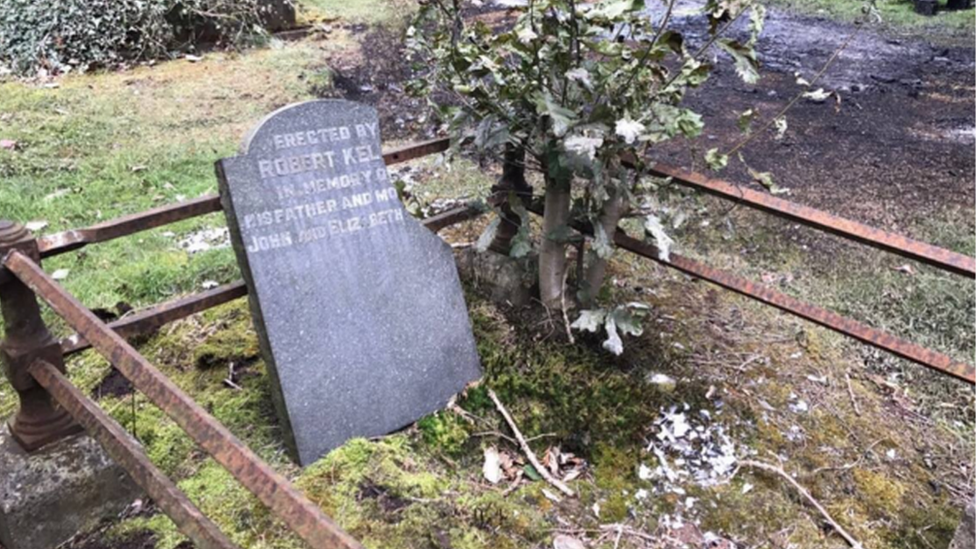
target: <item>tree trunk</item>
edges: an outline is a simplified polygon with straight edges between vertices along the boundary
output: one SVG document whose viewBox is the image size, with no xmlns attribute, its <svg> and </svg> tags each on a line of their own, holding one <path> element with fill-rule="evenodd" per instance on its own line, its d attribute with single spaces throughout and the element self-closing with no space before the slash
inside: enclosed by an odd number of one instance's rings
<svg viewBox="0 0 976 549">
<path fill-rule="evenodd" d="M 540 300 L 550 310 L 563 310 L 563 287 L 564 275 L 567 264 L 566 251 L 566 242 L 549 239 L 549 235 L 568 224 L 570 215 L 571 197 L 571 188 L 570 181 L 555 181 L 548 177 L 546 183 L 545 206 L 543 224 L 543 236 L 540 249 L 539 270 Z"/>
<path fill-rule="evenodd" d="M 497 184 L 491 188 L 492 194 L 491 203 L 499 207 L 500 211 L 501 222 L 489 249 L 501 254 L 508 255 L 511 249 L 511 241 L 517 233 L 523 221 L 512 209 L 509 200 L 509 194 L 514 193 L 524 201 L 531 199 L 532 189 L 525 179 L 525 150 L 510 143 L 506 145 L 503 160 L 503 173 Z"/>
<path fill-rule="evenodd" d="M 606 274 L 607 260 L 594 255 L 594 259 L 588 267 L 585 276 L 585 280 L 581 282 L 582 303 L 585 308 L 592 305 L 602 286 Z M 608 238 L 612 241 L 616 232 L 617 226 L 620 220 L 626 212 L 628 205 L 624 191 L 619 190 L 604 203 L 599 222 Z"/>
</svg>

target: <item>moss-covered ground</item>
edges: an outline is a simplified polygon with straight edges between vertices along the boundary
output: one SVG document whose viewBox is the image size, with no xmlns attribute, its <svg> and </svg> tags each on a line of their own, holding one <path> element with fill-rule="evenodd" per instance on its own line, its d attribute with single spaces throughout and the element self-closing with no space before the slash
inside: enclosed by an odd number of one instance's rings
<svg viewBox="0 0 976 549">
<path fill-rule="evenodd" d="M 638 498 L 641 490 L 653 490 L 655 481 L 640 477 L 641 465 L 659 465 L 646 446 L 662 411 L 687 404 L 689 413 L 711 412 L 740 450 L 792 473 L 842 525 L 869 548 L 945 548 L 955 526 L 961 502 L 973 496 L 972 388 L 941 380 L 829 332 L 632 256 L 617 254 L 611 268 L 613 301 L 636 300 L 653 306 L 643 337 L 628 339 L 622 357 L 609 356 L 594 336 L 566 342 L 562 322 L 539 311 L 494 305 L 474 286 L 465 290 L 486 378 L 449 408 L 385 438 L 351 441 L 302 471 L 286 458 L 269 395 L 269 382 L 244 301 L 234 302 L 165 327 L 137 344 L 142 353 L 368 547 L 438 548 L 549 547 L 557 534 L 571 535 L 593 547 L 668 547 L 673 530 L 661 518 L 683 513 L 701 529 L 746 547 L 842 547 L 846 546 L 781 478 L 746 470 L 714 488 L 686 485 L 687 493 Z M 238 54 L 213 51 L 196 63 L 181 60 L 115 73 L 67 77 L 54 82 L 0 82 L 0 139 L 17 140 L 17 151 L 0 150 L 0 215 L 47 224 L 38 232 L 50 233 L 216 191 L 212 161 L 233 153 L 247 129 L 277 106 L 312 97 L 332 81 L 324 57 L 357 46 L 350 31 L 339 25 L 330 33 Z M 906 283 L 898 261 L 842 249 L 828 269 L 781 237 L 784 227 L 734 211 L 736 231 L 680 232 L 683 251 L 756 278 L 773 277 L 783 289 L 966 359 L 972 359 L 972 286 L 923 269 Z M 143 444 L 149 457 L 243 548 L 302 548 L 298 540 L 151 403 L 126 389 L 106 362 L 90 351 L 69 360 L 69 376 Z M 47 270 L 67 269 L 64 285 L 87 305 L 113 314 L 199 290 L 206 281 L 229 282 L 240 275 L 225 246 L 191 254 L 177 244 L 186 237 L 224 224 L 215 214 L 45 261 Z M 491 485 L 481 471 L 488 446 L 519 457 L 511 433 L 487 396 L 488 387 L 499 394 L 539 456 L 554 446 L 585 461 L 582 474 L 570 483 L 579 498 L 552 498 L 552 489 L 522 464 L 522 483 Z M 188 547 L 171 522 L 150 503 L 122 519 L 106 523 L 77 542 L 76 547 L 123 547 L 127 540 L 145 540 L 158 549 Z M 466 161 L 447 169 L 427 161 L 415 163 L 416 193 L 422 200 L 482 195 L 496 174 Z M 377 25 L 393 15 L 387 5 L 311 1 L 306 18 Z M 971 210 L 919 229 L 931 242 L 973 254 Z M 481 221 L 443 232 L 453 244 L 476 239 Z M 7 416 L 17 407 L 10 387 L 0 380 L 0 415 Z M 654 373 L 673 377 L 674 387 L 652 382 Z M 798 398 L 810 405 L 806 412 L 790 409 Z M 48 311 L 45 315 L 62 334 L 65 329 Z"/>
</svg>

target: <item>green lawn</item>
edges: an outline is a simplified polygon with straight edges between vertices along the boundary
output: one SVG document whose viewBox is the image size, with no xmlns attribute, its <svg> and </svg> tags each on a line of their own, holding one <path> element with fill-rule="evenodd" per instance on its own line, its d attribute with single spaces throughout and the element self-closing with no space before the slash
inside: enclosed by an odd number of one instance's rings
<svg viewBox="0 0 976 549">
<path fill-rule="evenodd" d="M 935 16 L 925 16 L 914 13 L 914 3 L 910 0 L 876 0 L 876 8 L 882 19 L 882 26 L 896 32 L 910 34 L 925 34 L 929 39 L 940 40 L 944 38 L 961 40 L 972 46 L 973 33 L 976 28 L 973 9 L 954 11 L 942 10 Z M 867 2 L 848 0 L 769 0 L 768 4 L 812 15 L 819 15 L 845 21 L 853 21 L 863 17 L 863 8 Z M 944 8 L 946 0 L 940 0 L 939 5 Z"/>
</svg>

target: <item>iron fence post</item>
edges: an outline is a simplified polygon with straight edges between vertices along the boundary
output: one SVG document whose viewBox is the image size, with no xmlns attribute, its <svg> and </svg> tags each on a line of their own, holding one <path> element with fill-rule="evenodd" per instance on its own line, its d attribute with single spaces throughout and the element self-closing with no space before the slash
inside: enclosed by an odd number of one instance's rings
<svg viewBox="0 0 976 549">
<path fill-rule="evenodd" d="M 47 391 L 34 380 L 28 370 L 35 360 L 42 360 L 53 365 L 61 372 L 65 371 L 60 345 L 43 322 L 35 295 L 27 286 L 4 270 L 0 270 L 0 311 L 4 324 L 4 338 L 0 346 L 0 358 L 3 364 L 4 373 L 19 397 L 20 407 L 8 424 L 12 436 L 26 451 L 30 452 L 66 436 L 80 432 L 82 428 L 64 409 L 55 405 Z M 38 242 L 25 227 L 15 222 L 0 220 L 0 257 L 5 257 L 11 250 L 18 250 L 39 262 Z"/>
</svg>

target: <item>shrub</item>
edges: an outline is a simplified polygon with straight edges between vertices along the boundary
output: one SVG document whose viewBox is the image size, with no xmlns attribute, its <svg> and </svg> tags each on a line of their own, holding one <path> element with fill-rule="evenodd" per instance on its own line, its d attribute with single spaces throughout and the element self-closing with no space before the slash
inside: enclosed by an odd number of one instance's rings
<svg viewBox="0 0 976 549">
<path fill-rule="evenodd" d="M 201 39 L 236 44 L 260 34 L 262 8 L 260 0 L 0 0 L 0 65 L 4 65 L 17 74 L 29 75 L 42 71 L 57 73 L 116 65 L 126 61 L 161 57 Z"/>
</svg>

